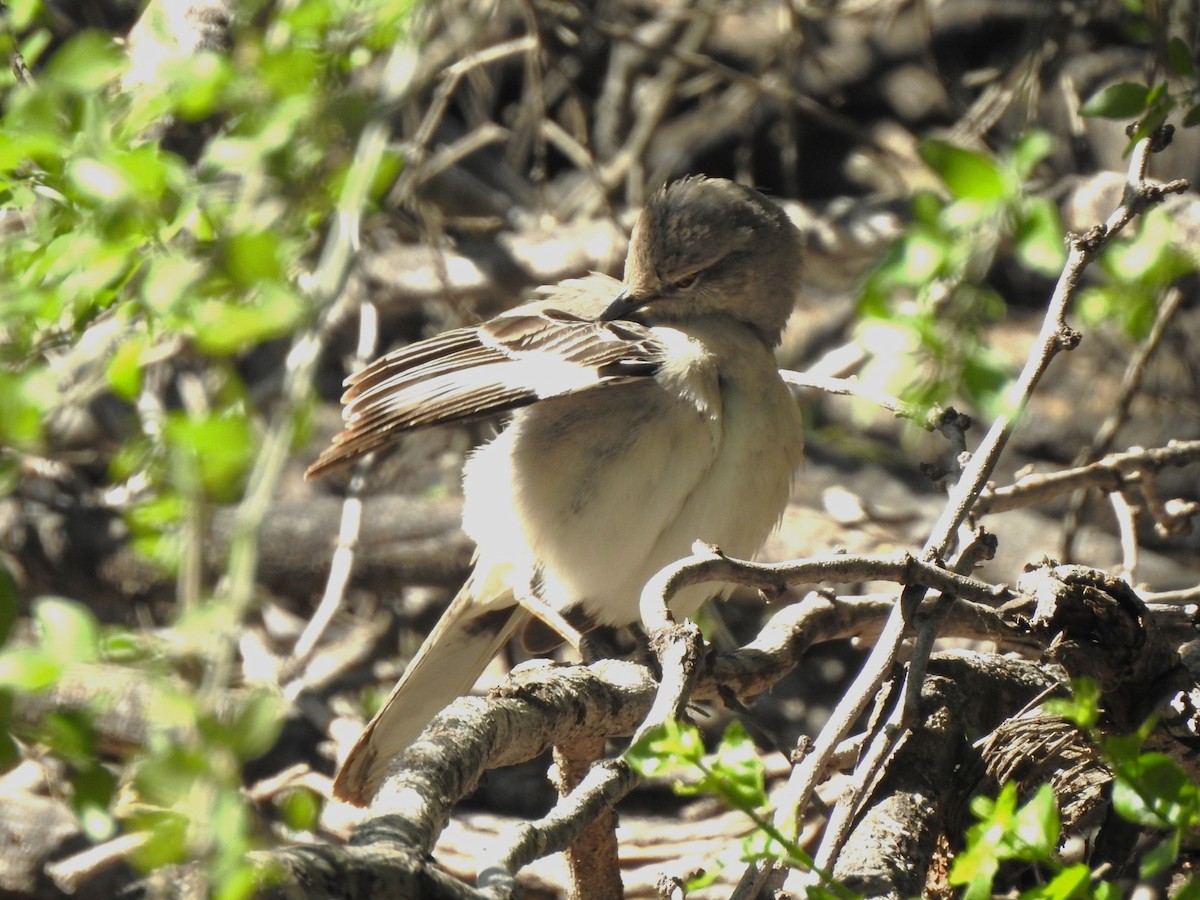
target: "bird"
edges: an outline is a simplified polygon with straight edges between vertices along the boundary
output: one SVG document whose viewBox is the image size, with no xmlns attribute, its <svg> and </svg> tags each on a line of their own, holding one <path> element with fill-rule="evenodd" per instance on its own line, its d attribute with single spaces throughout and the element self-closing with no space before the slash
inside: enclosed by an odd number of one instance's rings
<svg viewBox="0 0 1200 900">
<path fill-rule="evenodd" d="M 370 803 L 397 757 L 445 706 L 470 689 L 491 660 L 523 626 L 533 645 L 546 630 L 536 610 L 550 610 L 582 633 L 598 626 L 628 626 L 639 621 L 639 597 L 645 584 L 659 569 L 688 555 L 698 539 L 736 556 L 753 556 L 780 522 L 803 452 L 801 413 L 779 373 L 774 353 L 797 299 L 802 263 L 802 235 L 778 204 L 749 186 L 719 178 L 689 175 L 656 190 L 634 222 L 622 280 L 596 273 L 541 289 L 538 298 L 479 324 L 455 329 L 389 352 L 346 380 L 343 429 L 305 473 L 312 478 L 391 445 L 407 430 L 508 414 L 506 426 L 468 456 L 463 473 L 463 528 L 477 546 L 471 573 L 343 762 L 333 784 L 334 797 L 359 805 Z M 710 584 L 681 590 L 670 602 L 674 615 L 691 616 L 715 590 Z"/>
</svg>

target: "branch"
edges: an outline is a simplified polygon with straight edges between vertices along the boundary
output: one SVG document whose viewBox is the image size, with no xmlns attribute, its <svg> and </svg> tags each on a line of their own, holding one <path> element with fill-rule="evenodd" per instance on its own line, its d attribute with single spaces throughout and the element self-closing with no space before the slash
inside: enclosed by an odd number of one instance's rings
<svg viewBox="0 0 1200 900">
<path fill-rule="evenodd" d="M 1051 473 L 1027 475 L 1008 486 L 997 488 L 989 486 L 982 490 L 972 513 L 978 516 L 1006 512 L 1014 509 L 1040 505 L 1055 497 L 1084 488 L 1095 487 L 1109 492 L 1121 490 L 1147 472 L 1156 472 L 1161 469 L 1200 463 L 1200 440 L 1184 441 L 1173 440 L 1166 447 L 1147 449 L 1137 448 L 1124 452 L 1112 454 L 1090 464 Z"/>
<path fill-rule="evenodd" d="M 1066 324 L 1066 308 L 1077 291 L 1082 274 L 1107 243 L 1148 206 L 1161 200 L 1167 192 L 1183 192 L 1189 184 L 1181 179 L 1161 186 L 1146 182 L 1146 173 L 1152 142 L 1144 139 L 1134 149 L 1122 202 L 1104 223 L 1083 236 L 1071 236 L 1068 257 L 1050 300 L 1037 341 L 1011 391 L 1008 411 L 998 416 L 965 467 L 921 552 L 926 562 L 944 558 L 953 547 L 959 526 L 965 521 L 997 463 L 1044 372 L 1060 350 L 1074 348 L 1081 336 Z M 794 809 L 801 809 L 808 803 L 829 757 L 865 709 L 895 663 L 913 611 L 925 594 L 925 587 L 910 587 L 902 593 L 876 644 L 852 684 L 816 740 L 811 753 L 800 763 L 794 783 Z M 749 892 L 762 889 L 773 867 L 756 862 L 749 867 L 741 885 Z M 780 810 L 781 821 L 795 820 L 795 812 Z"/>
</svg>

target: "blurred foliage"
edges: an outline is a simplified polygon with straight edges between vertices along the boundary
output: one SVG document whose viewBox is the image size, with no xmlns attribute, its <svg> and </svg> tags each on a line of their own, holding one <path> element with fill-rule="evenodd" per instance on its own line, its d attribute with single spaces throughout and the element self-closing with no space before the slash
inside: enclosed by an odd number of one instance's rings
<svg viewBox="0 0 1200 900">
<path fill-rule="evenodd" d="M 1126 0 L 1130 15 L 1125 24 L 1133 40 L 1153 49 L 1156 72 L 1146 83 L 1123 81 L 1108 85 L 1089 98 L 1080 109 L 1081 115 L 1123 120 L 1137 120 L 1129 127 L 1130 149 L 1138 140 L 1153 134 L 1171 119 L 1178 120 L 1184 128 L 1200 125 L 1200 71 L 1194 10 L 1188 15 L 1183 4 L 1146 3 L 1141 0 Z"/>
<path fill-rule="evenodd" d="M 320 310 L 300 284 L 342 193 L 358 136 L 379 110 L 362 74 L 379 67 L 408 26 L 415 0 L 306 0 L 276 5 L 261 0 L 240 4 L 229 53 L 178 54 L 154 77 L 128 90 L 115 89 L 129 75 L 129 60 L 112 34 L 79 32 L 47 57 L 49 15 L 36 0 L 6 4 L 0 29 L 6 57 L 18 50 L 35 74 L 27 81 L 0 74 L 0 278 L 6 286 L 0 324 L 0 489 L 13 490 L 22 460 L 68 453 L 53 426 L 57 411 L 108 393 L 127 404 L 139 428 L 103 462 L 136 547 L 172 572 L 198 551 L 206 508 L 241 500 L 267 425 L 238 370 L 238 359 L 254 347 L 312 326 Z M 34 601 L 32 634 L 14 633 L 18 601 L 8 574 L 0 571 L 0 727 L 0 762 L 9 767 L 18 759 L 11 734 L 43 744 L 66 764 L 74 805 L 89 836 L 99 841 L 121 829 L 145 835 L 136 859 L 147 868 L 191 860 L 204 862 L 214 897 L 249 897 L 259 877 L 245 855 L 268 838 L 268 820 L 242 794 L 242 766 L 271 747 L 282 725 L 282 700 L 269 690 L 247 687 L 230 694 L 238 672 L 228 663 L 240 630 L 238 610 L 217 589 L 183 580 L 172 644 L 121 628 L 103 627 L 85 607 L 69 599 L 43 598 Z M 138 754 L 123 761 L 101 753 L 92 724 L 109 700 L 49 714 L 32 723 L 13 721 L 13 696 L 53 691 L 88 670 L 138 672 L 151 731 Z M 169 119 L 211 135 L 190 160 L 158 133 Z M 312 827 L 317 813 L 312 794 L 292 792 L 279 815 L 296 828 Z M 391 158 L 366 176 L 377 199 L 400 162 Z"/>
<path fill-rule="evenodd" d="M 116 398 L 129 414 L 134 434 L 90 459 L 87 476 L 122 515 L 134 547 L 180 579 L 170 639 L 103 623 L 73 598 L 41 597 L 22 610 L 13 578 L 0 566 L 0 768 L 17 764 L 19 740 L 41 744 L 65 766 L 71 801 L 88 836 L 97 842 L 124 830 L 144 835 L 137 859 L 146 869 L 187 861 L 203 862 L 214 897 L 249 897 L 262 875 L 247 863 L 248 852 L 272 840 L 272 828 L 313 829 L 321 801 L 304 789 L 284 794 L 274 810 L 254 806 L 243 793 L 243 766 L 272 747 L 282 727 L 283 701 L 269 689 L 239 684 L 233 657 L 245 610 L 217 585 L 201 585 L 187 563 L 203 553 L 203 523 L 215 505 L 243 502 L 262 454 L 269 416 L 243 379 L 238 363 L 264 342 L 300 340 L 323 311 L 306 286 L 330 221 L 343 207 L 348 184 L 365 183 L 368 210 L 380 200 L 404 162 L 388 154 L 362 171 L 354 150 L 362 131 L 385 112 L 371 88 L 387 56 L 406 33 L 416 0 L 251 0 L 238 4 L 230 51 L 168 57 L 155 77 L 122 91 L 130 63 L 114 35 L 85 30 L 56 47 L 41 0 L 9 0 L 0 7 L 0 44 L 7 59 L 18 53 L 35 73 L 30 82 L 0 71 L 0 274 L 0 491 L 13 492 L 26 465 L 79 459 L 56 425 L 57 414 L 102 396 Z M 1004 303 L 987 278 L 1000 254 L 1009 252 L 1036 277 L 1051 278 L 1063 263 L 1063 230 L 1053 204 L 1031 187 L 1051 139 L 1035 132 L 999 155 L 931 140 L 921 154 L 938 185 L 912 198 L 913 224 L 869 279 L 862 298 L 863 330 L 884 361 L 917 347 L 928 362 L 903 392 L 929 404 L 962 394 L 986 409 L 998 409 L 1009 372 L 989 346 L 984 329 L 1004 313 Z M 682 791 L 717 795 L 756 823 L 742 856 L 812 864 L 767 818 L 761 762 L 743 731 L 731 730 L 715 754 L 707 754 L 693 729 L 672 725 L 652 735 L 628 756 L 644 774 L 687 776 Z M 1083 296 L 1084 315 L 1119 319 L 1134 335 L 1149 327 L 1159 290 L 1193 266 L 1169 247 L 1167 220 L 1151 215 L 1133 241 L 1108 248 L 1102 267 L 1109 280 Z M 1197 796 L 1160 757 L 1110 749 L 1122 784 L 1114 799 L 1130 819 L 1165 831 L 1158 859 L 1172 859 L 1196 822 Z M 136 753 L 100 747 L 95 721 L 112 706 L 106 695 L 26 721 L 14 713 L 16 698 L 51 694 L 79 680 L 132 677 L 141 685 L 150 732 Z M 1115 85 L 1088 102 L 1087 114 L 1142 118 L 1142 127 L 1181 112 L 1184 126 L 1197 122 L 1196 59 L 1186 41 L 1166 40 L 1169 73 L 1150 85 Z M 1050 866 L 1058 819 L 1041 794 L 1023 808 L 1004 793 L 981 814 L 972 870 L 961 869 L 962 885 L 981 884 L 991 862 L 1033 847 Z M 159 126 L 170 119 L 204 139 L 185 149 Z M 301 432 L 307 410 L 300 404 L 274 408 Z M 907 355 L 900 370 L 875 372 L 888 380 L 912 375 Z"/>
<path fill-rule="evenodd" d="M 1001 253 L 1010 253 L 1022 267 L 1046 279 L 1055 276 L 1065 260 L 1064 230 L 1052 200 L 1025 189 L 1040 162 L 1050 153 L 1052 139 L 1042 132 L 1029 133 L 1007 153 L 992 155 L 932 139 L 921 145 L 921 157 L 939 183 L 939 188 L 921 191 L 912 200 L 913 222 L 867 279 L 860 302 L 860 336 L 874 357 L 861 378 L 927 407 L 964 397 L 991 414 L 999 411 L 1012 372 L 988 343 L 987 327 L 1003 317 L 1006 303 L 986 279 Z"/>
<path fill-rule="evenodd" d="M 1169 214 L 1161 209 L 1152 209 L 1136 222 L 1132 239 L 1109 244 L 1100 257 L 1099 283 L 1089 285 L 1080 292 L 1077 309 L 1084 323 L 1115 322 L 1130 338 L 1143 339 L 1151 329 L 1164 291 L 1185 276 L 1197 271 L 1197 261 L 1179 249 L 1174 225 Z"/>
<path fill-rule="evenodd" d="M 861 299 L 861 337 L 876 356 L 862 377 L 925 407 L 966 400 L 990 415 L 1004 411 L 1004 394 L 1015 371 L 989 346 L 987 328 L 1005 315 L 1006 303 L 988 280 L 996 261 L 1009 254 L 1034 277 L 1055 278 L 1065 261 L 1065 233 L 1053 201 L 1035 190 L 1038 164 L 1050 154 L 1052 137 L 1033 131 L 1007 150 L 986 152 L 927 139 L 920 147 L 921 157 L 939 183 L 938 188 L 917 193 L 912 202 L 913 222 L 867 281 Z M 1200 67 L 1195 34 L 1185 32 L 1189 21 L 1178 4 L 1144 4 L 1138 0 L 1127 0 L 1124 23 L 1132 42 L 1147 47 L 1158 71 L 1147 83 L 1117 82 L 1100 90 L 1080 108 L 1081 115 L 1130 121 L 1128 146 L 1177 120 L 1184 128 L 1200 124 Z M 1105 283 L 1084 290 L 1077 306 L 1085 323 L 1114 322 L 1133 339 L 1143 338 L 1152 324 L 1165 287 L 1197 269 L 1197 260 L 1172 247 L 1168 214 L 1157 210 L 1144 217 L 1134 241 L 1115 242 L 1106 249 L 1102 262 Z M 915 374 L 910 360 L 920 360 Z"/>
</svg>

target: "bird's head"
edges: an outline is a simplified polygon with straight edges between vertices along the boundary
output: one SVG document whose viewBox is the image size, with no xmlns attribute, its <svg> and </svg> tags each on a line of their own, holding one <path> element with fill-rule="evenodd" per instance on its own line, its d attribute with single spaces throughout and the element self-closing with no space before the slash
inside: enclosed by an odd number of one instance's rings
<svg viewBox="0 0 1200 900">
<path fill-rule="evenodd" d="M 793 309 L 801 266 L 801 234 L 778 205 L 749 187 L 722 179 L 688 176 L 659 190 L 640 214 L 633 231 L 625 266 L 624 290 L 601 317 L 612 320 L 633 315 L 649 324 L 666 323 L 707 315 L 729 315 L 753 327 L 769 345 L 778 344 L 784 326 Z"/>
</svg>

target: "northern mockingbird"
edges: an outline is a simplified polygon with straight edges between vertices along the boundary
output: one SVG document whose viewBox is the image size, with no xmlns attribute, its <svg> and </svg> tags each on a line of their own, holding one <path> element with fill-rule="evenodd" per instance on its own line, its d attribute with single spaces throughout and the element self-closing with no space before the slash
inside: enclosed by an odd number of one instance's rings
<svg viewBox="0 0 1200 900">
<path fill-rule="evenodd" d="M 464 470 L 464 529 L 478 546 L 473 571 L 344 762 L 333 786 L 336 797 L 362 804 L 374 796 L 391 762 L 452 699 L 469 690 L 495 654 L 538 608 L 554 610 L 581 632 L 598 625 L 625 626 L 639 620 L 639 592 L 659 569 L 685 556 L 698 538 L 740 557 L 754 555 L 781 518 L 803 447 L 799 412 L 777 370 L 772 351 L 793 308 L 801 263 L 800 233 L 777 205 L 750 188 L 725 180 L 689 176 L 657 192 L 635 223 L 622 282 L 597 274 L 544 289 L 542 298 L 473 327 L 459 328 L 394 351 L 347 379 L 345 428 L 307 473 L 312 476 L 390 444 L 402 430 L 512 412 L 507 428 L 469 457 Z M 700 584 L 682 591 L 671 602 L 677 615 L 691 615 L 713 590 Z"/>
</svg>

